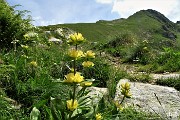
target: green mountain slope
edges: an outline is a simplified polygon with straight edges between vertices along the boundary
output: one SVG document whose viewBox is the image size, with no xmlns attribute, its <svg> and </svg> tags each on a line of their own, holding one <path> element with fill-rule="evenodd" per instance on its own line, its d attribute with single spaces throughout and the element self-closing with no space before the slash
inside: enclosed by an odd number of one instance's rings
<svg viewBox="0 0 180 120">
<path fill-rule="evenodd" d="M 95 23 L 87 23 L 67 24 L 63 24 L 53 25 L 41 27 L 45 30 L 54 30 L 60 27 L 67 27 L 75 31 L 81 32 L 88 40 L 88 41 L 97 42 L 99 46 L 99 44 L 103 44 L 107 43 L 115 38 L 124 34 L 130 34 L 138 40 L 149 40 L 153 42 L 155 46 L 159 47 L 160 46 L 179 45 L 179 38 L 180 34 L 177 30 L 176 24 L 172 22 L 159 12 L 152 10 L 148 9 L 150 10 L 142 10 L 134 14 L 128 18 L 126 19 L 119 19 L 111 21 L 106 21 L 102 20 L 98 21 Z M 176 41 L 176 43 L 173 42 Z"/>
<path fill-rule="evenodd" d="M 86 43 L 86 48 L 90 49 L 94 49 L 106 52 L 115 57 L 120 57 L 121 61 L 128 62 L 138 61 L 142 64 L 147 64 L 155 60 L 164 53 L 166 48 L 169 48 L 180 51 L 180 27 L 178 23 L 174 23 L 172 22 L 162 14 L 154 10 L 149 9 L 147 10 L 142 10 L 135 13 L 127 19 L 118 19 L 110 21 L 100 20 L 95 23 L 86 23 L 68 24 L 64 24 L 45 26 L 40 27 L 47 31 L 51 30 L 55 30 L 62 27 L 67 27 L 77 32 L 81 32 L 90 43 Z M 96 44 L 90 44 L 96 42 Z"/>
</svg>

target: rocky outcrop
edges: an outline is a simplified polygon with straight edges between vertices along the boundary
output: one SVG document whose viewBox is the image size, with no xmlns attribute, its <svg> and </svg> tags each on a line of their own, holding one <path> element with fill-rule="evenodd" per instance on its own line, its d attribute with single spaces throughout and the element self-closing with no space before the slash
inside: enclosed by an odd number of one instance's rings
<svg viewBox="0 0 180 120">
<path fill-rule="evenodd" d="M 174 89 L 174 88 L 156 85 L 147 84 L 143 83 L 134 82 L 130 82 L 131 86 L 132 99 L 126 99 L 126 101 L 127 105 L 132 106 L 133 106 L 138 109 L 160 115 L 161 117 L 165 119 L 169 119 L 178 120 L 178 116 L 180 115 L 180 92 Z M 121 101 L 121 98 L 119 98 L 120 94 L 120 84 L 123 82 L 129 81 L 127 79 L 123 79 L 122 81 L 121 79 L 117 86 L 116 97 L 115 95 L 115 100 Z"/>
<path fill-rule="evenodd" d="M 180 21 L 177 21 L 176 24 L 180 24 Z"/>
<path fill-rule="evenodd" d="M 163 36 L 172 40 L 176 40 L 177 36 L 177 34 L 176 36 L 173 32 L 167 31 L 168 32 L 164 32 L 163 35 Z"/>
<path fill-rule="evenodd" d="M 160 79 L 167 79 L 174 78 L 175 79 L 180 77 L 180 74 L 176 73 L 166 73 L 164 74 L 153 74 L 149 75 L 155 80 Z"/>
<path fill-rule="evenodd" d="M 115 98 L 113 99 L 120 102 L 122 99 L 121 90 L 120 85 L 124 82 L 129 82 L 131 86 L 131 88 L 132 98 L 129 99 L 125 99 L 125 104 L 128 106 L 134 106 L 137 110 L 141 110 L 147 112 L 148 112 L 159 115 L 161 118 L 171 120 L 178 120 L 180 117 L 180 92 L 175 89 L 171 87 L 162 86 L 156 85 L 152 85 L 147 83 L 131 82 L 130 83 L 128 79 L 121 79 L 117 85 Z M 88 95 L 92 98 L 93 102 L 93 104 L 97 104 L 103 96 L 108 94 L 108 89 L 106 88 L 91 87 L 89 88 L 90 92 Z M 154 79 L 160 79 L 158 78 L 166 79 L 170 77 L 179 77 L 179 74 L 174 74 L 172 75 L 153 75 Z"/>
<path fill-rule="evenodd" d="M 172 29 L 173 28 L 174 30 L 175 24 L 162 14 L 159 12 L 155 10 L 149 9 L 148 10 L 144 10 L 144 12 L 147 12 L 147 15 L 157 20 L 161 23 L 167 26 L 167 27 Z"/>
</svg>

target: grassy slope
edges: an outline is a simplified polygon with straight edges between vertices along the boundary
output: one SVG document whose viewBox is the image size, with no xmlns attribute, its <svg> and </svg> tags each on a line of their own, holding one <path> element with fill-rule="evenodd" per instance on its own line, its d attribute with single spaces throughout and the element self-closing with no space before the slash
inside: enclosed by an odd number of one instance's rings
<svg viewBox="0 0 180 120">
<path fill-rule="evenodd" d="M 60 27 L 67 27 L 75 31 L 82 33 L 87 39 L 87 41 L 90 41 L 89 44 L 87 42 L 85 48 L 89 49 L 96 48 L 100 50 L 107 51 L 112 55 L 115 56 L 119 56 L 119 53 L 122 53 L 123 57 L 128 58 L 128 60 L 131 55 L 133 60 L 133 54 L 132 56 L 134 49 L 140 49 L 135 47 L 139 46 L 136 44 L 140 44 L 145 40 L 149 41 L 148 42 L 148 49 L 151 50 L 152 54 L 160 53 L 163 49 L 165 47 L 171 47 L 180 49 L 180 32 L 175 28 L 178 28 L 176 24 L 173 23 L 165 17 L 165 16 L 158 12 L 153 10 L 142 10 L 125 19 L 119 19 L 111 21 L 105 21 L 101 20 L 95 23 L 85 23 L 67 24 L 63 24 L 46 26 L 42 27 L 45 30 L 55 30 Z M 128 38 L 124 38 L 124 41 L 129 41 L 125 39 L 133 39 L 131 43 L 125 44 L 121 44 L 121 39 L 124 34 L 128 34 L 127 35 Z M 176 40 L 173 40 L 164 36 L 164 34 L 170 34 L 168 33 L 172 33 L 177 36 Z M 96 46 L 95 44 L 91 45 L 92 42 L 97 42 Z M 115 45 L 114 47 L 113 43 L 114 41 Z"/>
<path fill-rule="evenodd" d="M 155 14 L 150 11 L 146 11 L 142 10 L 144 11 L 140 11 L 131 16 L 127 19 L 119 19 L 111 21 L 99 21 L 95 23 L 85 23 L 69 24 L 49 25 L 51 26 L 42 27 L 46 30 L 53 30 L 60 27 L 67 27 L 75 31 L 81 32 L 87 39 L 88 41 L 97 42 L 99 46 L 99 44 L 107 43 L 107 42 L 112 40 L 115 36 L 118 36 L 125 33 L 131 33 L 135 35 L 139 40 L 146 40 L 148 39 L 153 42 L 155 46 L 159 47 L 161 41 L 169 41 L 169 39 L 162 36 L 163 32 L 165 32 L 162 27 L 162 26 L 167 24 L 169 25 L 173 24 L 166 18 L 162 15 L 159 13 L 156 17 L 156 12 Z M 180 43 L 179 40 L 180 42 L 179 36 L 180 34 L 175 31 L 171 25 L 168 30 L 168 32 L 172 32 L 176 34 L 178 36 L 177 40 L 178 42 L 176 43 Z M 162 22 L 161 20 L 160 22 L 159 18 L 162 18 Z M 165 21 L 164 22 L 163 20 L 167 20 Z"/>
<path fill-rule="evenodd" d="M 166 48 L 170 48 L 174 49 L 174 53 L 171 55 L 177 55 L 180 50 L 180 24 L 176 24 L 172 22 L 159 12 L 152 10 L 142 10 L 125 19 L 118 19 L 110 21 L 101 20 L 95 23 L 88 23 L 66 24 L 53 25 L 41 27 L 45 30 L 55 30 L 60 27 L 67 27 L 75 31 L 80 32 L 84 35 L 87 40 L 86 44 L 87 45 L 83 48 L 90 49 L 96 48 L 96 50 L 104 51 L 110 54 L 110 58 L 117 57 L 122 62 L 134 63 L 133 60 L 138 60 L 138 64 L 152 64 L 156 66 L 158 67 L 152 67 L 156 72 L 171 71 L 169 72 L 175 71 L 179 71 L 179 67 L 175 67 L 180 65 L 180 64 L 175 61 L 179 61 L 179 57 L 173 60 L 169 60 L 174 56 L 169 57 L 168 52 L 163 49 Z M 171 39 L 166 36 L 164 36 L 168 34 L 172 34 L 177 37 L 175 39 Z M 167 61 L 162 64 L 162 62 L 161 58 L 163 58 Z M 97 42 L 97 44 L 87 44 L 92 42 Z M 146 39 L 147 44 L 142 42 Z M 151 67 L 147 68 L 152 71 Z M 161 54 L 166 53 L 167 54 Z M 125 45 L 124 43 L 125 40 Z"/>
</svg>

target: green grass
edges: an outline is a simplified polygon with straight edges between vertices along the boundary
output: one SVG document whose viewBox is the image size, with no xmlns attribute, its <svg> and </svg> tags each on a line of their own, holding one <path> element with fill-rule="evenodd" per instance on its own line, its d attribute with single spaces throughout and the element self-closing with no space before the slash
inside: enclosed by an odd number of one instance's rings
<svg viewBox="0 0 180 120">
<path fill-rule="evenodd" d="M 126 109 L 121 113 L 119 115 L 119 119 L 128 120 L 163 120 L 163 118 L 162 118 L 157 115 L 144 112 L 139 110 L 140 111 L 138 111 L 133 108 L 130 107 Z"/>
<path fill-rule="evenodd" d="M 173 87 L 179 91 L 180 91 L 180 78 L 169 78 L 167 79 L 158 79 L 156 82 L 156 84 L 166 86 Z"/>
</svg>

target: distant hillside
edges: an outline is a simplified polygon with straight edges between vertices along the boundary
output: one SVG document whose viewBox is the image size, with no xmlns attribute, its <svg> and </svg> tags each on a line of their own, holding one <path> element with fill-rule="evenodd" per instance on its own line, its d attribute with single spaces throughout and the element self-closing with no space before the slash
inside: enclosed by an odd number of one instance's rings
<svg viewBox="0 0 180 120">
<path fill-rule="evenodd" d="M 60 27 L 67 27 L 75 31 L 81 32 L 88 40 L 102 44 L 107 43 L 107 42 L 112 40 L 115 36 L 118 36 L 127 33 L 133 34 L 136 38 L 137 39 L 145 40 L 149 40 L 154 42 L 158 45 L 156 46 L 176 45 L 174 46 L 180 45 L 179 38 L 180 38 L 180 34 L 178 31 L 178 25 L 172 22 L 162 14 L 154 10 L 148 9 L 150 10 L 142 10 L 138 12 L 137 12 L 128 18 L 126 19 L 118 19 L 110 21 L 100 20 L 95 23 L 87 23 L 67 24 L 62 24 L 45 26 L 40 27 L 46 30 L 54 30 Z"/>
</svg>

